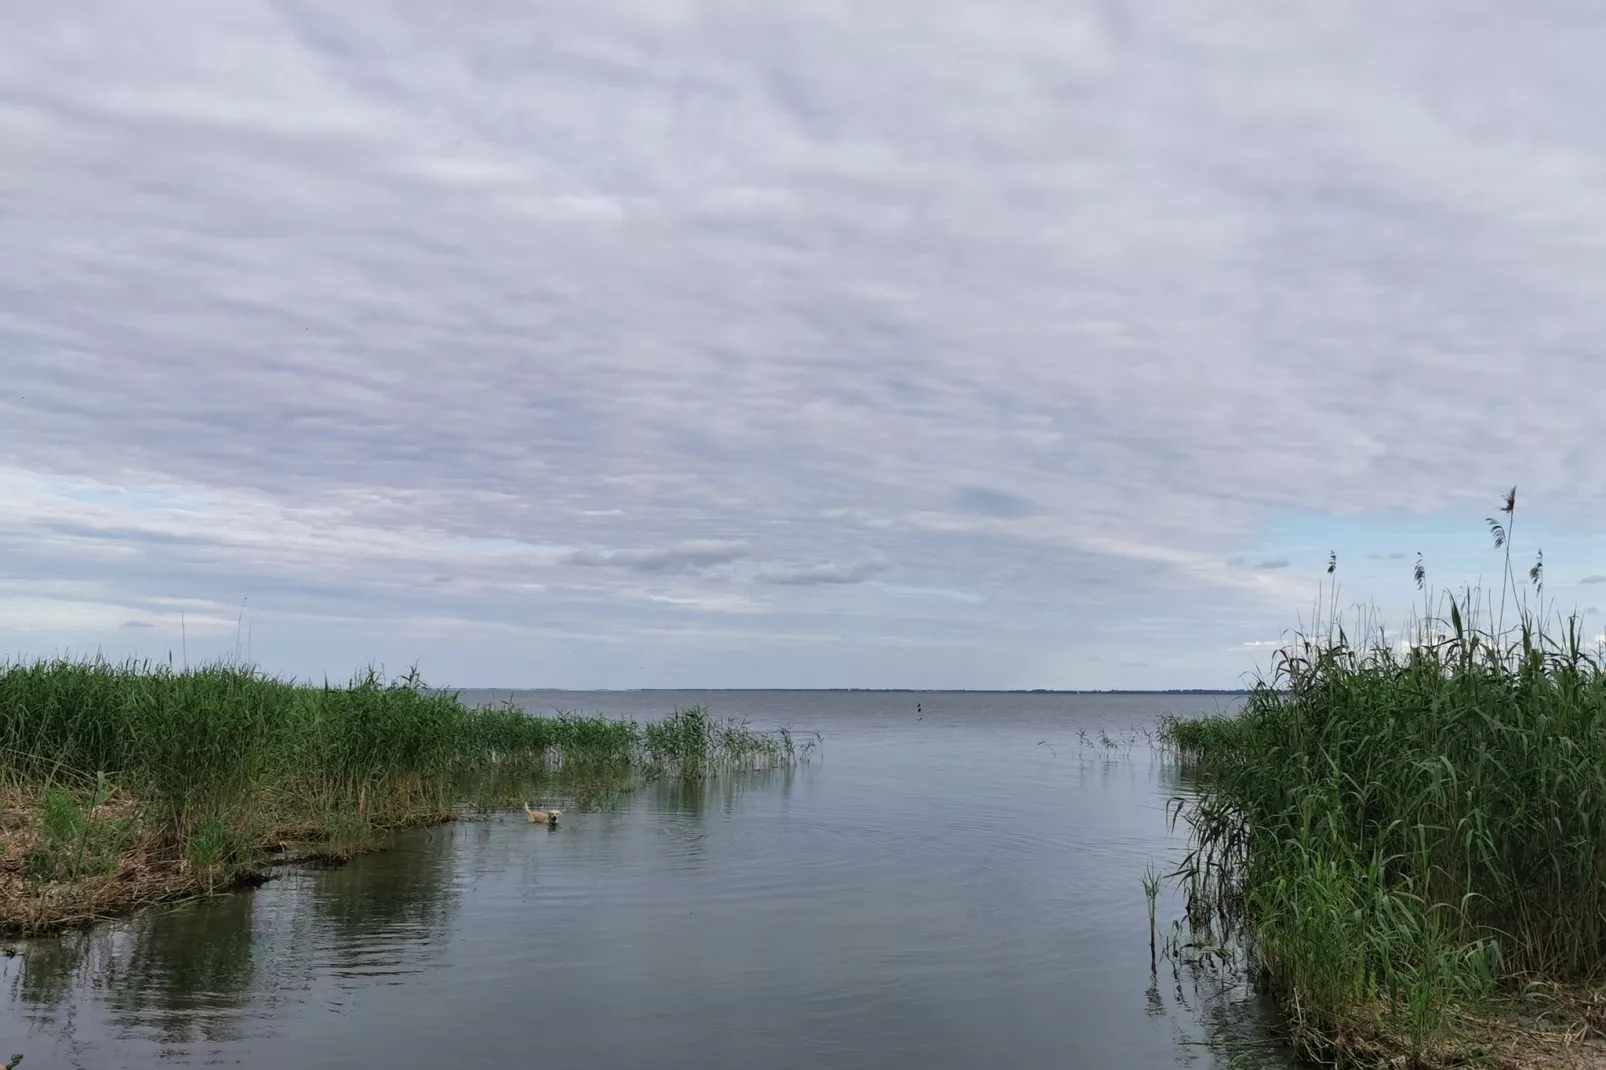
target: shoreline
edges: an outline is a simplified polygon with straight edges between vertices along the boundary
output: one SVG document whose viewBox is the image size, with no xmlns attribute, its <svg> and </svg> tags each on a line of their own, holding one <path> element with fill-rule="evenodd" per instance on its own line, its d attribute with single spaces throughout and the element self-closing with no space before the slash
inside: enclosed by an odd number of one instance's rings
<svg viewBox="0 0 1606 1070">
<path fill-rule="evenodd" d="M 36 872 L 44 852 L 44 787 L 35 791 L 14 787 L 4 792 L 0 804 L 6 826 L 0 837 L 0 939 L 27 940 L 123 920 L 160 907 L 254 889 L 276 878 L 281 870 L 297 866 L 341 866 L 361 855 L 387 850 L 391 838 L 403 832 L 470 819 L 462 812 L 422 813 L 373 825 L 361 839 L 337 844 L 325 838 L 306 838 L 306 826 L 285 828 L 282 834 L 254 848 L 251 857 L 225 865 L 197 868 L 159 831 L 136 830 L 114 855 L 95 859 L 92 871 L 41 876 Z M 86 816 L 90 822 L 141 821 L 138 804 L 124 797 L 110 800 Z"/>
<path fill-rule="evenodd" d="M 59 660 L 0 664 L 0 933 L 38 934 L 123 915 L 156 904 L 260 882 L 291 844 L 334 860 L 373 850 L 389 834 L 535 798 L 556 786 L 565 794 L 614 789 L 646 777 L 704 778 L 720 772 L 777 767 L 807 761 L 819 739 L 795 741 L 787 729 L 765 734 L 711 716 L 703 708 L 678 709 L 648 723 L 600 717 L 533 715 L 510 705 L 468 707 L 455 692 L 434 692 L 413 674 L 386 682 L 370 669 L 344 687 L 306 685 L 266 676 L 250 666 L 222 664 L 177 671 L 160 664 Z"/>
</svg>

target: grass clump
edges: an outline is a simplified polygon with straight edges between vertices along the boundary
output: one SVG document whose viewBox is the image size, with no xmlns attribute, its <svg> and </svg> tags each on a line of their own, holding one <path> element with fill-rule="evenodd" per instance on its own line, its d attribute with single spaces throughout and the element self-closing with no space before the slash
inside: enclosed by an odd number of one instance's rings
<svg viewBox="0 0 1606 1070">
<path fill-rule="evenodd" d="M 798 759 L 800 751 L 790 732 L 783 728 L 774 736 L 751 731 L 745 722 L 716 720 L 703 706 L 675 711 L 669 718 L 645 725 L 642 740 L 648 768 L 680 776 L 700 776 L 715 768 L 741 768 L 754 769 L 792 763 Z M 801 753 L 806 756 L 817 743 L 817 738 L 804 743 Z"/>
<path fill-rule="evenodd" d="M 52 786 L 45 789 L 41 805 L 40 834 L 36 842 L 23 853 L 21 860 L 23 870 L 36 879 L 73 879 L 105 873 L 112 869 L 127 839 L 130 822 L 105 815 L 103 808 L 110 799 L 111 789 L 101 775 L 84 804 L 64 787 Z"/>
<path fill-rule="evenodd" d="M 797 760 L 788 735 L 776 739 L 735 724 L 717 724 L 702 710 L 679 711 L 661 725 L 568 714 L 537 717 L 515 707 L 469 708 L 454 694 L 427 689 L 414 673 L 389 681 L 369 670 L 345 686 L 310 686 L 270 677 L 250 667 L 224 664 L 177 672 L 163 664 L 57 660 L 0 664 L 0 929 L 36 931 L 180 894 L 207 892 L 257 877 L 262 859 L 296 841 L 337 859 L 362 850 L 387 830 L 450 818 L 466 800 L 515 802 L 528 777 L 557 770 L 586 771 L 591 781 L 635 775 L 705 776 L 718 769 Z"/>
<path fill-rule="evenodd" d="M 1606 966 L 1606 676 L 1597 652 L 1586 649 L 1577 618 L 1562 620 L 1544 610 L 1542 557 L 1528 575 L 1539 601 L 1532 609 L 1508 561 L 1514 491 L 1491 526 L 1507 556 L 1506 583 L 1498 603 L 1473 591 L 1424 605 L 1405 642 L 1390 643 L 1371 612 L 1346 631 L 1335 613 L 1284 648 L 1237 715 L 1173 723 L 1168 738 L 1192 773 L 1196 793 L 1177 804 L 1193 840 L 1183 871 L 1195 925 L 1238 934 L 1260 973 L 1288 1009 L 1296 1038 L 1311 1054 L 1399 1065 L 1430 1065 L 1497 1051 L 1516 1026 L 1490 1032 L 1493 1009 L 1543 983 L 1596 981 Z M 1510 628 L 1503 621 L 1508 598 L 1516 613 Z M 1420 562 L 1416 585 L 1427 592 Z"/>
</svg>

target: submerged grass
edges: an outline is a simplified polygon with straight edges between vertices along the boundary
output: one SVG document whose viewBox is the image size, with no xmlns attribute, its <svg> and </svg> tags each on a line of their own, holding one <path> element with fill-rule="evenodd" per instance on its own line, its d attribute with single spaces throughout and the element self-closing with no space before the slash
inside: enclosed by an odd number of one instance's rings
<svg viewBox="0 0 1606 1070">
<path fill-rule="evenodd" d="M 1390 643 L 1370 612 L 1346 630 L 1331 611 L 1284 649 L 1239 714 L 1171 724 L 1169 740 L 1193 774 L 1196 793 L 1176 804 L 1191 833 L 1192 849 L 1182 869 L 1196 928 L 1235 933 L 1289 1013 L 1296 1040 L 1310 1053 L 1355 1062 L 1429 1066 L 1477 1056 L 1522 1066 L 1536 1048 L 1508 1042 L 1512 1036 L 1544 1034 L 1523 995 L 1601 979 L 1606 963 L 1606 672 L 1583 638 L 1577 618 L 1562 620 L 1544 611 L 1542 557 L 1523 586 L 1508 566 L 1514 492 L 1491 527 L 1508 557 L 1500 602 L 1472 591 L 1425 606 L 1405 642 Z M 1564 1029 L 1573 1056 L 1596 1034 L 1584 1015 Z M 1510 628 L 1502 623 L 1508 597 L 1516 615 Z M 1530 610 L 1523 587 L 1532 585 L 1539 603 Z M 1415 580 L 1427 590 L 1420 562 Z"/>
<path fill-rule="evenodd" d="M 512 802 L 533 775 L 562 770 L 600 792 L 601 782 L 646 777 L 704 777 L 720 770 L 792 763 L 808 756 L 785 732 L 771 736 L 692 708 L 650 724 L 568 714 L 537 717 L 515 707 L 469 708 L 454 694 L 428 690 L 414 673 L 389 682 L 370 670 L 346 686 L 308 686 L 267 676 L 251 667 L 224 664 L 182 671 L 161 664 L 57 660 L 0 664 L 0 929 L 35 932 L 176 895 L 217 890 L 259 876 L 262 861 L 292 842 L 315 843 L 319 852 L 339 858 L 361 850 L 387 830 L 450 818 L 465 801 L 481 806 Z"/>
</svg>

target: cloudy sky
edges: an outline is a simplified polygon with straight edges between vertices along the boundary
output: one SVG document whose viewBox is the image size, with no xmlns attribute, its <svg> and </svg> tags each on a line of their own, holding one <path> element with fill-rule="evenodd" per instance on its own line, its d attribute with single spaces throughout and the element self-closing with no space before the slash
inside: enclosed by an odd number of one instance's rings
<svg viewBox="0 0 1606 1070">
<path fill-rule="evenodd" d="M 1436 583 L 1498 575 L 1483 520 L 1517 483 L 1519 556 L 1544 548 L 1549 593 L 1565 608 L 1606 606 L 1606 123 L 1606 13 L 1595 3 L 963 0 L 860 3 L 660 0 L 486 4 L 193 1 L 39 4 L 0 3 L 0 653 L 209 658 L 242 651 L 273 672 L 343 678 L 370 661 L 458 686 L 1235 687 L 1309 608 L 1333 550 L 1344 594 L 1403 618 L 1419 551 Z"/>
</svg>

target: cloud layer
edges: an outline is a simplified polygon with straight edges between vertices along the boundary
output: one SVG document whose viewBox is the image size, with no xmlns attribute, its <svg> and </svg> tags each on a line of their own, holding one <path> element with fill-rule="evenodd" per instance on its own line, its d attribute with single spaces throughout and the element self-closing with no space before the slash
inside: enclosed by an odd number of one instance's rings
<svg viewBox="0 0 1606 1070">
<path fill-rule="evenodd" d="M 874 5 L 492 3 L 471 20 L 416 3 L 193 3 L 147 8 L 34 6 L 11 14 L 0 50 L 0 346 L 0 640 L 23 652 L 90 647 L 159 654 L 174 642 L 256 643 L 255 656 L 283 671 L 345 673 L 356 660 L 422 660 L 427 673 L 464 683 L 1010 686 L 1183 686 L 1234 682 L 1259 643 L 1308 605 L 1331 541 L 1271 535 L 1287 516 L 1481 516 L 1508 483 L 1560 526 L 1599 527 L 1606 476 L 1595 461 L 1606 316 L 1594 283 L 1606 270 L 1606 139 L 1597 117 L 1606 29 L 1576 6 L 1474 3 L 1449 23 L 1374 0 L 1336 10 L 1173 3 Z M 1345 560 L 1403 553 L 1385 530 Z"/>
</svg>

